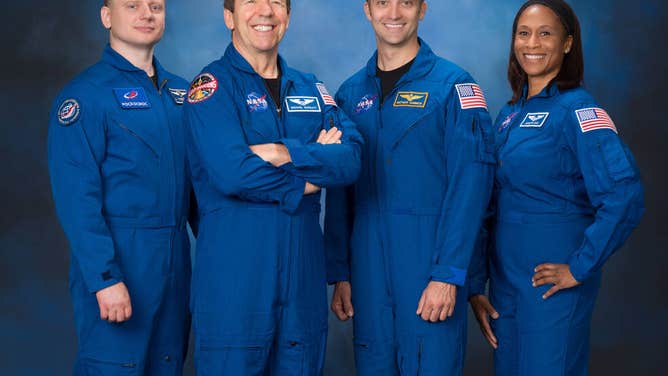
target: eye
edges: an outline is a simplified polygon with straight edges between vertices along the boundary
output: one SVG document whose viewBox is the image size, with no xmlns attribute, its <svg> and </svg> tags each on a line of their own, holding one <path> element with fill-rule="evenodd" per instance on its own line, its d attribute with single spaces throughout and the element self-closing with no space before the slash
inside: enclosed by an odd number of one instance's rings
<svg viewBox="0 0 668 376">
<path fill-rule="evenodd" d="M 163 11 L 164 7 L 162 5 L 158 4 L 155 4 L 151 6 L 151 10 L 154 12 L 158 13 Z"/>
<path fill-rule="evenodd" d="M 548 31 L 541 31 L 540 34 L 541 37 L 546 37 L 551 35 L 552 34 Z"/>
<path fill-rule="evenodd" d="M 530 34 L 528 32 L 524 30 L 521 30 L 517 32 L 517 36 L 520 37 L 526 37 Z"/>
</svg>

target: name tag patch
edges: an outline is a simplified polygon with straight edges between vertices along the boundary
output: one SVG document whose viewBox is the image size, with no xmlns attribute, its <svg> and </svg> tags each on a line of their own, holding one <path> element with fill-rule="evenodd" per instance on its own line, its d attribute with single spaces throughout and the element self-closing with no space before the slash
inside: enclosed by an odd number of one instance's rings
<svg viewBox="0 0 668 376">
<path fill-rule="evenodd" d="M 549 115 L 549 112 L 543 112 L 539 113 L 528 113 L 520 125 L 520 127 L 527 128 L 538 128 L 542 127 L 545 123 Z"/>
<path fill-rule="evenodd" d="M 135 88 L 117 88 L 113 89 L 117 100 L 122 109 L 141 109 L 150 108 L 151 104 L 149 103 L 148 98 L 143 88 L 139 87 Z"/>
<path fill-rule="evenodd" d="M 429 96 L 429 92 L 398 92 L 394 102 L 393 107 L 402 107 L 423 108 L 425 107 Z"/>
<path fill-rule="evenodd" d="M 321 112 L 321 108 L 317 97 L 303 96 L 287 96 L 285 100 L 286 108 L 288 112 Z"/>
</svg>

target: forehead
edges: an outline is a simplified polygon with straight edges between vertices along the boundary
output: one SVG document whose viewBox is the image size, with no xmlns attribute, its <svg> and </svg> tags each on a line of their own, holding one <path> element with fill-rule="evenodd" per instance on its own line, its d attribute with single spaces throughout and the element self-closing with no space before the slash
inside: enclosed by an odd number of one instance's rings
<svg viewBox="0 0 668 376">
<path fill-rule="evenodd" d="M 561 22 L 557 14 L 548 7 L 540 4 L 535 4 L 528 7 L 523 11 L 518 20 L 518 26 L 540 24 L 540 26 L 551 26 L 556 27 L 561 26 Z"/>
</svg>

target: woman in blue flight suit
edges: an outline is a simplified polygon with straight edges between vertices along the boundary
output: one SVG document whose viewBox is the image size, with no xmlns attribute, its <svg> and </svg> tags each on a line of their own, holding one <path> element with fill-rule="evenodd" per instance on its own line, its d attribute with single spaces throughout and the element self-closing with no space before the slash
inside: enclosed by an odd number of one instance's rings
<svg viewBox="0 0 668 376">
<path fill-rule="evenodd" d="M 590 320 L 600 283 L 602 266 L 612 253 L 622 245 L 639 222 L 644 210 L 643 193 L 637 169 L 631 153 L 618 136 L 615 125 L 609 116 L 581 86 L 583 79 L 583 62 L 579 23 L 571 8 L 563 0 L 530 0 L 523 5 L 515 18 L 508 76 L 514 94 L 509 104 L 502 109 L 495 124 L 498 162 L 489 231 L 482 238 L 481 254 L 473 260 L 470 301 L 484 335 L 495 349 L 495 371 L 497 375 L 585 375 L 587 371 Z M 489 300 L 483 294 L 488 277 L 490 282 Z"/>
</svg>

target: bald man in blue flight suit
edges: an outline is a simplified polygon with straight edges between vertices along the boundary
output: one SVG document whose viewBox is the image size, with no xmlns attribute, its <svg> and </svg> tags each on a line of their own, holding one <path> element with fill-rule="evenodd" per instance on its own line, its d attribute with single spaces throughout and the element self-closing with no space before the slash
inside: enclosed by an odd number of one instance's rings
<svg viewBox="0 0 668 376">
<path fill-rule="evenodd" d="M 291 69 L 278 54 L 278 45 L 288 26 L 291 2 L 263 0 L 252 2 L 237 0 L 224 2 L 225 23 L 232 32 L 232 41 L 222 58 L 208 65 L 193 82 L 189 91 L 186 118 L 189 130 L 188 151 L 195 189 L 202 215 L 193 280 L 193 314 L 196 368 L 198 375 L 317 375 L 322 373 L 327 333 L 327 309 L 325 259 L 322 234 L 319 224 L 320 188 L 353 183 L 359 174 L 361 138 L 354 125 L 338 107 L 323 85 L 314 76 Z"/>
<path fill-rule="evenodd" d="M 190 325 L 188 303 L 190 271 L 189 243 L 186 226 L 189 209 L 190 187 L 186 163 L 182 109 L 188 82 L 164 70 L 152 53 L 164 32 L 165 6 L 163 1 L 135 1 L 130 8 L 123 1 L 106 1 L 101 11 L 103 25 L 110 31 L 110 40 L 100 61 L 79 75 L 65 87 L 56 100 L 51 115 L 48 140 L 48 161 L 56 210 L 71 246 L 70 284 L 78 341 L 75 375 L 181 375 Z"/>
<path fill-rule="evenodd" d="M 329 282 L 336 285 L 331 308 L 341 320 L 353 317 L 356 365 L 359 375 L 461 375 L 466 337 L 466 287 L 467 271 L 482 217 L 490 196 L 493 172 L 491 121 L 481 89 L 466 72 L 452 63 L 437 57 L 426 43 L 417 37 L 418 25 L 426 13 L 426 1 L 371 1 L 364 2 L 364 10 L 375 31 L 378 49 L 366 66 L 343 84 L 336 97 L 338 103 L 357 125 L 365 140 L 359 182 L 346 189 L 328 190 L 325 229 Z"/>
</svg>

